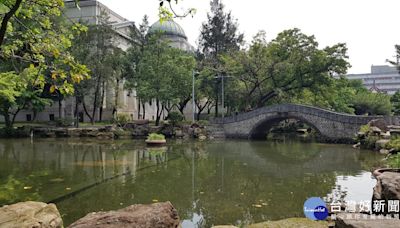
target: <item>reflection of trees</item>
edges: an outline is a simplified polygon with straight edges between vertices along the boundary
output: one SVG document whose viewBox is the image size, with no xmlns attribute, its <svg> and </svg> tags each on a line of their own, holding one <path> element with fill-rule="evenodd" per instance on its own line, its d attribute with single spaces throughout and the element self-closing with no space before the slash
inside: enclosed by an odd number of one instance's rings
<svg viewBox="0 0 400 228">
<path fill-rule="evenodd" d="M 302 216 L 303 201 L 312 196 L 326 196 L 336 184 L 336 173 L 346 173 L 351 175 L 362 169 L 362 163 L 368 164 L 376 157 L 354 152 L 346 147 L 315 144 L 275 144 L 267 142 L 231 141 L 211 142 L 192 142 L 170 143 L 167 148 L 156 151 L 146 148 L 145 143 L 118 141 L 107 143 L 83 142 L 71 140 L 42 140 L 29 145 L 19 142 L 5 143 L 0 141 L 0 184 L 18 189 L 15 196 L 5 196 L 9 198 L 22 199 L 26 196 L 46 201 L 70 193 L 66 188 L 71 188 L 71 193 L 96 183 L 100 183 L 56 204 L 64 216 L 66 225 L 92 211 L 117 209 L 134 203 L 150 203 L 154 200 L 163 201 L 171 201 L 178 210 L 181 219 L 191 219 L 195 213 L 202 217 L 201 224 L 208 226 L 213 224 L 240 223 L 283 218 L 290 216 Z M 23 190 L 24 185 L 33 186 L 30 191 Z M 254 208 L 253 204 L 266 204 L 261 208 Z M 12 155 L 13 150 L 17 159 Z"/>
</svg>

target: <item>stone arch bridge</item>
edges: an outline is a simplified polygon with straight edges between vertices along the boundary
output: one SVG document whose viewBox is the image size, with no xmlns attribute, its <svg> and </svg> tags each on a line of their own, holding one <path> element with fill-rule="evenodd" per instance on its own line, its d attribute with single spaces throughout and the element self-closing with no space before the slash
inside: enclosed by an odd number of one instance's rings
<svg viewBox="0 0 400 228">
<path fill-rule="evenodd" d="M 248 112 L 238 114 L 234 116 L 222 118 L 215 118 L 210 122 L 217 125 L 223 130 L 226 137 L 231 138 L 264 139 L 268 132 L 274 124 L 286 119 L 296 119 L 306 123 L 314 128 L 320 135 L 324 141 L 343 142 L 352 142 L 361 125 L 365 124 L 374 119 L 384 119 L 388 125 L 398 125 L 400 118 L 396 116 L 361 116 L 339 113 L 323 109 L 310 106 L 293 104 L 281 104 L 261 108 Z"/>
</svg>

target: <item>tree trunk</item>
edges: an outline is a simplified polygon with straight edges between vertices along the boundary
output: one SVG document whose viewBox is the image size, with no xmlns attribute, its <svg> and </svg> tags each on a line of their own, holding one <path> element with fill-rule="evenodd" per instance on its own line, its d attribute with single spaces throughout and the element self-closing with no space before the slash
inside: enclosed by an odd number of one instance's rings
<svg viewBox="0 0 400 228">
<path fill-rule="evenodd" d="M 138 114 L 137 118 L 140 119 L 142 118 L 140 118 L 141 110 L 141 100 L 139 97 L 138 102 Z"/>
<path fill-rule="evenodd" d="M 119 92 L 119 85 L 120 81 L 118 78 L 116 81 L 117 86 L 116 84 L 115 93 L 115 99 L 114 101 L 113 116 L 116 120 L 117 118 L 118 112 L 118 108 Z M 139 110 L 138 114 L 140 114 L 140 103 L 139 105 Z M 138 101 L 140 102 L 140 100 Z"/>
<path fill-rule="evenodd" d="M 143 112 L 142 118 L 144 121 L 146 113 L 145 106 L 145 102 L 142 102 L 142 106 Z"/>
<path fill-rule="evenodd" d="M 79 104 L 80 99 L 76 96 L 75 105 L 75 115 L 74 113 L 75 119 L 75 127 L 78 128 L 79 128 Z"/>
<path fill-rule="evenodd" d="M 58 105 L 59 105 L 58 109 L 59 115 L 59 119 L 63 118 L 62 117 L 62 100 L 58 100 Z"/>
<path fill-rule="evenodd" d="M 16 0 L 15 4 L 12 7 L 9 12 L 6 13 L 3 18 L 1 23 L 0 32 L 0 50 L 4 40 L 7 29 L 8 22 L 10 21 L 10 20 L 18 10 L 20 8 L 20 4 L 21 6 L 23 0 Z"/>
<path fill-rule="evenodd" d="M 95 96 L 94 97 L 92 114 L 92 118 L 89 119 L 92 121 L 90 121 L 92 125 L 94 125 L 96 113 L 97 110 L 98 96 L 100 84 L 100 80 L 98 80 L 98 82 L 96 84 Z"/>
<path fill-rule="evenodd" d="M 103 107 L 105 96 L 105 83 L 103 80 L 102 85 L 102 90 L 101 99 L 100 106 L 99 115 L 99 119 L 100 123 L 102 121 L 103 111 Z"/>
<path fill-rule="evenodd" d="M 158 126 L 159 126 L 161 114 L 158 113 L 161 113 L 160 108 L 160 104 L 158 99 L 156 99 L 156 121 L 155 125 Z"/>
<path fill-rule="evenodd" d="M 91 116 L 88 111 L 86 105 L 84 101 L 84 99 L 82 99 L 82 103 L 85 113 L 89 118 L 91 123 L 94 123 L 94 116 Z"/>
<path fill-rule="evenodd" d="M 8 111 L 8 108 L 5 108 L 2 113 L 3 117 L 4 115 L 6 129 L 11 129 L 12 127 L 11 121 L 10 119 L 10 115 Z"/>
</svg>

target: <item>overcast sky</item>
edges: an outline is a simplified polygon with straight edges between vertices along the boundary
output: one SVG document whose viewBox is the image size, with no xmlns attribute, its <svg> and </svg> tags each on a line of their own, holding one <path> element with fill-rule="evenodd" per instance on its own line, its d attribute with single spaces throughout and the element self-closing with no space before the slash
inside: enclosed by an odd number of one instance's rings
<svg viewBox="0 0 400 228">
<path fill-rule="evenodd" d="M 304 33 L 308 35 L 315 35 L 321 47 L 341 42 L 347 43 L 351 66 L 349 73 L 369 73 L 371 65 L 380 65 L 387 64 L 386 59 L 395 57 L 394 45 L 400 43 L 399 14 L 400 0 L 246 0 L 223 0 L 227 10 L 231 10 L 234 17 L 238 20 L 239 30 L 245 34 L 245 38 L 248 43 L 259 30 L 266 30 L 268 40 L 275 38 L 278 33 L 286 29 L 297 27 Z M 128 19 L 140 24 L 144 14 L 149 15 L 150 25 L 158 19 L 158 0 L 99 0 L 111 9 Z M 177 6 L 177 10 L 188 7 L 197 8 L 196 16 L 176 20 L 184 29 L 192 45 L 196 45 L 202 23 L 207 20 L 206 15 L 210 8 L 208 0 L 185 0 Z"/>
</svg>

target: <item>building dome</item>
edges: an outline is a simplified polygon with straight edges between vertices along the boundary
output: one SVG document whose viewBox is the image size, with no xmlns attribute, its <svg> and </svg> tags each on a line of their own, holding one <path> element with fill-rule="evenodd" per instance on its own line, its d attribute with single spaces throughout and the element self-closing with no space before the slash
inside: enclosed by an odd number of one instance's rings
<svg viewBox="0 0 400 228">
<path fill-rule="evenodd" d="M 159 21 L 155 22 L 154 24 L 150 26 L 148 34 L 154 34 L 158 32 L 160 32 L 164 35 L 180 37 L 185 39 L 186 41 L 187 39 L 187 37 L 184 31 L 181 26 L 172 20 L 166 20 L 168 21 L 163 21 L 162 23 Z"/>
</svg>

